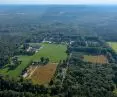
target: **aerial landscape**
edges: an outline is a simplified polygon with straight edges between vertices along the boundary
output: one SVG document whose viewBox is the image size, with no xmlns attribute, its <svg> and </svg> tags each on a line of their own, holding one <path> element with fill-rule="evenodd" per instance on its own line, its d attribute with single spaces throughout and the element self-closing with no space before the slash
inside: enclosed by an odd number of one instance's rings
<svg viewBox="0 0 117 97">
<path fill-rule="evenodd" d="M 0 5 L 0 97 L 117 97 L 117 5 L 63 5 L 11 5 L 6 5 L 2 4 L 4 5 Z"/>
</svg>

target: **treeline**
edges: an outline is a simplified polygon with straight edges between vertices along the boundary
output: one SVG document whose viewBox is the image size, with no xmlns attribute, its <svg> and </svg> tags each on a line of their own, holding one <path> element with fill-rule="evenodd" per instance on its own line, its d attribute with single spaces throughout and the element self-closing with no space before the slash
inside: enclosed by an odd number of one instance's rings
<svg viewBox="0 0 117 97">
<path fill-rule="evenodd" d="M 107 51 L 107 49 L 106 48 L 98 47 L 70 47 L 69 50 L 70 52 L 74 52 L 72 51 L 77 52 L 86 52 L 91 54 L 95 54 L 99 55 L 102 54 L 106 55 Z"/>
<path fill-rule="evenodd" d="M 12 78 L 6 77 L 8 78 L 1 76 L 0 77 L 0 97 L 6 97 L 7 94 L 7 97 L 20 97 L 18 96 L 23 97 L 37 97 L 42 94 L 45 95 L 48 93 L 48 89 L 46 87 L 37 85 L 31 85 L 33 84 L 29 81 L 25 81 L 21 78 L 18 80 L 13 80 Z"/>
</svg>

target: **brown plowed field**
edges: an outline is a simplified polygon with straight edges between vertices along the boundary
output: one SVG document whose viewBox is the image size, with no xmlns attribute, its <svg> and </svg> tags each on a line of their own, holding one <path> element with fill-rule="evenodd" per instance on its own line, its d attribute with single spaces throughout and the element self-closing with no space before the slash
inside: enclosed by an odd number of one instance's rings
<svg viewBox="0 0 117 97">
<path fill-rule="evenodd" d="M 52 63 L 50 64 L 48 64 L 44 66 L 38 66 L 31 76 L 32 77 L 30 77 L 33 83 L 36 84 L 48 84 L 52 78 L 55 73 L 57 65 L 58 64 Z"/>
<path fill-rule="evenodd" d="M 106 56 L 102 55 L 95 56 L 89 55 L 84 55 L 84 61 L 88 62 L 97 63 L 103 64 L 108 63 L 108 58 L 107 60 Z"/>
</svg>

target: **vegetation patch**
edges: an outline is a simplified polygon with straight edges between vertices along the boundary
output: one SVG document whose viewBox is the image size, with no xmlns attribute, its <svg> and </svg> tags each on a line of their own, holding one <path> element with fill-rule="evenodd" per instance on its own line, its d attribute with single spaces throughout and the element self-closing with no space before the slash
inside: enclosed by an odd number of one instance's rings
<svg viewBox="0 0 117 97">
<path fill-rule="evenodd" d="M 117 52 L 117 42 L 108 42 L 109 46 L 113 48 L 112 49 L 116 52 Z"/>
<path fill-rule="evenodd" d="M 117 90 L 116 88 L 113 92 L 114 95 L 117 96 Z"/>
<path fill-rule="evenodd" d="M 84 61 L 88 62 L 97 63 L 104 64 L 108 63 L 108 59 L 103 55 L 94 56 L 92 55 L 84 55 Z"/>
<path fill-rule="evenodd" d="M 40 46 L 40 43 L 29 43 L 30 46 Z"/>
</svg>

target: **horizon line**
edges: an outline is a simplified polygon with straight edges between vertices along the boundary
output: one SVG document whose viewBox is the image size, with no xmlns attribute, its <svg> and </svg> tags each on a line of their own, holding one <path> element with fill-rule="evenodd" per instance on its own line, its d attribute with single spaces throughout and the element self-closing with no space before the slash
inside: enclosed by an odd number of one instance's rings
<svg viewBox="0 0 117 97">
<path fill-rule="evenodd" d="M 60 3 L 56 4 L 58 3 L 32 3 L 34 4 L 26 3 L 19 3 L 21 4 L 15 3 L 2 3 L 4 4 L 0 4 L 1 5 L 106 5 L 104 6 L 113 5 L 117 5 L 117 4 L 91 4 L 93 3 L 89 4 L 85 4 L 81 3 L 77 4 L 74 3 L 74 4 Z"/>
</svg>

